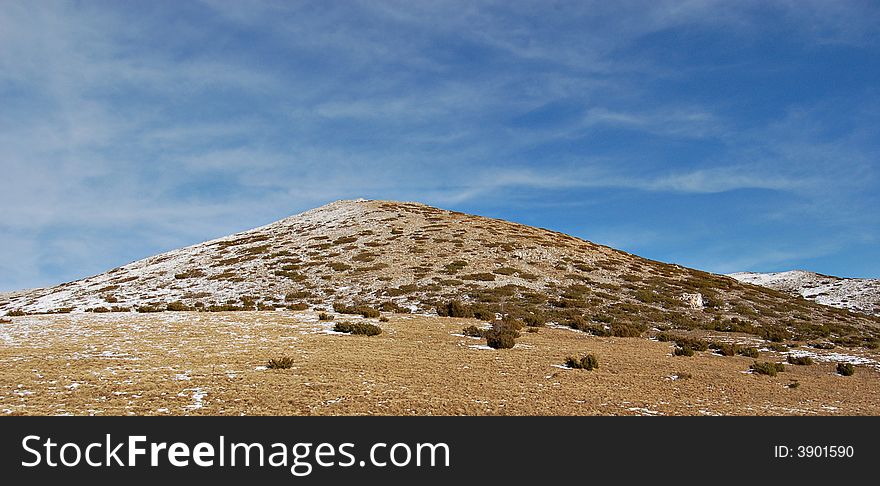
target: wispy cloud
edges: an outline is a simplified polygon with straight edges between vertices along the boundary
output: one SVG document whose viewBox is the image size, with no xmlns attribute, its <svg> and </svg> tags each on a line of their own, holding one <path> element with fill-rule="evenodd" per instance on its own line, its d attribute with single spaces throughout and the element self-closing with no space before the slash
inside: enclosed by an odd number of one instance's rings
<svg viewBox="0 0 880 486">
<path fill-rule="evenodd" d="M 1 288 L 40 285 L 84 275 L 153 252 L 265 223 L 335 198 L 358 197 L 417 199 L 474 211 L 518 197 L 517 207 L 537 207 L 550 201 L 563 205 L 592 191 L 614 191 L 638 198 L 656 195 L 714 197 L 729 205 L 725 193 L 753 190 L 782 195 L 772 208 L 741 216 L 754 219 L 795 217 L 828 227 L 876 236 L 880 222 L 864 209 L 877 201 L 877 118 L 869 99 L 877 94 L 848 79 L 831 80 L 852 88 L 836 98 L 824 94 L 820 74 L 802 99 L 784 99 L 784 90 L 762 92 L 776 71 L 808 66 L 788 51 L 762 56 L 769 32 L 793 38 L 791 49 L 837 49 L 876 54 L 878 9 L 856 2 L 556 2 L 441 2 L 202 2 L 182 5 L 162 3 L 104 5 L 63 2 L 0 3 L 0 166 L 9 184 L 0 192 Z M 729 45 L 756 49 L 731 58 Z"/>
</svg>

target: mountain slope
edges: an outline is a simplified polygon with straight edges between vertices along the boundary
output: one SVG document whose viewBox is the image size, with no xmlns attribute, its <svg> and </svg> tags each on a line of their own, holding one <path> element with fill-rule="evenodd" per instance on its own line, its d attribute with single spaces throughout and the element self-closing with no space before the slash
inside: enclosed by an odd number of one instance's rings
<svg viewBox="0 0 880 486">
<path fill-rule="evenodd" d="M 880 315 L 880 280 L 876 279 L 843 278 L 799 270 L 768 273 L 740 272 L 727 275 L 742 282 L 758 285 L 802 296 L 820 304 Z"/>
<path fill-rule="evenodd" d="M 634 336 L 652 326 L 740 331 L 771 336 L 782 334 L 802 339 L 837 339 L 841 344 L 857 345 L 876 342 L 878 319 L 822 306 L 772 289 L 739 283 L 735 279 L 645 259 L 549 230 L 434 208 L 422 204 L 384 201 L 339 201 L 248 231 L 148 258 L 92 277 L 50 288 L 16 292 L 0 298 L 0 311 L 8 314 L 95 311 L 146 311 L 195 309 L 226 310 L 274 309 L 292 305 L 326 309 L 335 303 L 362 303 L 390 310 L 433 313 L 439 304 L 459 299 L 484 311 L 506 313 L 521 318 L 546 319 L 590 331 Z"/>
</svg>

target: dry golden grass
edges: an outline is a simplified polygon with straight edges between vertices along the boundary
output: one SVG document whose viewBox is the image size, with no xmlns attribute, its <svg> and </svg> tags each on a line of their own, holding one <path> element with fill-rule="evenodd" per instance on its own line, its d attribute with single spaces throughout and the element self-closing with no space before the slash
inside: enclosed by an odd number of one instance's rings
<svg viewBox="0 0 880 486">
<path fill-rule="evenodd" d="M 0 327 L 0 412 L 7 414 L 112 414 L 116 415 L 209 414 L 213 415 L 266 414 L 341 415 L 364 414 L 403 415 L 562 414 L 749 414 L 880 414 L 880 374 L 875 367 L 858 366 L 854 377 L 837 377 L 831 361 L 810 366 L 790 366 L 774 378 L 744 373 L 754 360 L 742 357 L 722 357 L 703 352 L 692 358 L 671 356 L 672 345 L 641 338 L 600 338 L 567 329 L 543 328 L 537 333 L 524 333 L 513 350 L 476 349 L 485 341 L 452 335 L 476 320 L 393 315 L 380 336 L 366 337 L 324 333 L 333 323 L 317 321 L 316 312 L 288 312 L 188 313 L 67 315 L 22 317 Z M 600 369 L 589 371 L 559 369 L 567 355 L 597 354 Z M 262 369 L 270 358 L 293 357 L 293 367 L 282 370 Z M 784 361 L 783 355 L 763 351 L 759 360 Z M 689 380 L 671 380 L 677 373 L 691 373 Z M 785 387 L 795 379 L 801 384 L 797 389 Z"/>
</svg>

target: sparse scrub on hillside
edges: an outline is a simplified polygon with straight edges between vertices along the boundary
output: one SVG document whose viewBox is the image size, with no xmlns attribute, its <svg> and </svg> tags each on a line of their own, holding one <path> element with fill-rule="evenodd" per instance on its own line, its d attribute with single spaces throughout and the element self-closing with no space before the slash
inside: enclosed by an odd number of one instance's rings
<svg viewBox="0 0 880 486">
<path fill-rule="evenodd" d="M 310 306 L 306 303 L 300 302 L 301 303 L 296 303 L 290 304 L 286 306 L 286 309 L 294 311 L 299 311 L 308 310 Z"/>
<path fill-rule="evenodd" d="M 356 304 L 352 306 L 345 305 L 344 303 L 338 302 L 333 303 L 333 310 L 338 313 L 343 314 L 356 315 L 360 315 L 365 318 L 376 318 L 382 314 L 379 310 L 364 304 Z"/>
<path fill-rule="evenodd" d="M 412 312 L 411 308 L 401 306 L 395 302 L 387 301 L 379 305 L 379 310 L 385 312 L 391 312 L 401 314 L 408 314 Z"/>
<path fill-rule="evenodd" d="M 184 279 L 201 277 L 206 274 L 200 269 L 191 269 L 184 272 L 180 273 L 174 275 L 174 278 L 179 280 Z"/>
<path fill-rule="evenodd" d="M 838 363 L 836 367 L 837 373 L 842 376 L 852 376 L 855 371 L 855 366 L 851 363 Z"/>
<path fill-rule="evenodd" d="M 575 369 L 593 370 L 599 367 L 598 358 L 593 354 L 588 354 L 580 358 L 576 358 L 570 356 L 566 358 L 565 365 L 570 368 Z"/>
<path fill-rule="evenodd" d="M 479 272 L 462 276 L 461 279 L 465 280 L 480 281 L 494 281 L 496 277 L 495 274 L 490 273 L 486 272 Z"/>
<path fill-rule="evenodd" d="M 176 312 L 185 311 L 189 311 L 193 310 L 192 308 L 179 301 L 168 303 L 165 310 L 170 311 L 178 311 Z"/>
<path fill-rule="evenodd" d="M 157 305 L 147 304 L 149 305 L 142 305 L 137 307 L 136 310 L 139 313 L 155 313 L 162 312 L 163 308 Z"/>
<path fill-rule="evenodd" d="M 438 316 L 445 317 L 468 318 L 473 317 L 473 312 L 470 307 L 457 300 L 454 300 L 437 306 L 437 310 Z"/>
<path fill-rule="evenodd" d="M 466 327 L 462 329 L 462 334 L 466 336 L 479 338 L 483 338 L 486 331 L 477 327 L 472 325 Z"/>
<path fill-rule="evenodd" d="M 318 316 L 319 321 L 331 321 L 334 319 L 333 316 L 328 314 L 324 312 L 320 312 Z"/>
<path fill-rule="evenodd" d="M 812 358 L 808 356 L 795 356 L 789 355 L 787 358 L 787 362 L 794 365 L 800 365 L 804 366 L 808 365 L 812 365 L 814 362 Z"/>
<path fill-rule="evenodd" d="M 6 315 L 9 317 L 19 317 L 28 315 L 27 313 L 22 310 L 18 309 L 8 311 Z"/>
<path fill-rule="evenodd" d="M 507 349 L 515 347 L 515 339 L 521 336 L 519 332 L 520 326 L 518 322 L 510 320 L 500 320 L 493 323 L 492 329 L 485 331 L 484 336 L 487 340 L 487 346 L 497 349 Z"/>
<path fill-rule="evenodd" d="M 685 356 L 690 357 L 694 356 L 694 350 L 690 346 L 684 345 L 686 346 L 679 346 L 674 349 L 673 354 L 675 356 Z"/>
<path fill-rule="evenodd" d="M 294 363 L 294 358 L 287 356 L 279 358 L 273 358 L 269 360 L 266 366 L 269 369 L 291 369 Z"/>
<path fill-rule="evenodd" d="M 753 347 L 744 347 L 738 350 L 739 355 L 752 358 L 756 358 L 759 356 L 759 352 L 757 348 Z"/>
<path fill-rule="evenodd" d="M 776 376 L 777 373 L 785 371 L 785 365 L 781 363 L 763 362 L 759 362 L 755 361 L 750 367 L 750 370 L 755 373 L 762 374 L 770 376 Z"/>
<path fill-rule="evenodd" d="M 354 323 L 346 321 L 336 323 L 333 330 L 337 332 L 346 333 L 357 335 L 374 336 L 380 334 L 382 331 L 380 327 L 373 324 L 358 322 Z"/>
</svg>

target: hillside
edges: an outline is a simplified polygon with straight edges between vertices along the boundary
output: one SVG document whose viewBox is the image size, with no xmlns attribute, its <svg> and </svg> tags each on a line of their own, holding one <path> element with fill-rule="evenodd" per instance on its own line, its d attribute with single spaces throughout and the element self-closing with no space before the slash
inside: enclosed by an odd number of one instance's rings
<svg viewBox="0 0 880 486">
<path fill-rule="evenodd" d="M 765 273 L 741 272 L 727 275 L 743 282 L 763 286 L 801 296 L 820 304 L 878 315 L 880 315 L 880 279 L 843 278 L 799 270 L 783 272 Z"/>
<path fill-rule="evenodd" d="M 44 289 L 15 292 L 0 298 L 0 312 L 10 315 L 81 312 L 149 312 L 169 310 L 206 310 L 215 311 L 295 309 L 329 309 L 334 305 L 368 305 L 388 311 L 434 314 L 438 306 L 458 299 L 478 313 L 504 313 L 520 319 L 555 322 L 598 334 L 637 335 L 653 327 L 745 332 L 770 338 L 807 340 L 828 339 L 847 346 L 876 345 L 878 318 L 827 307 L 771 289 L 740 283 L 736 279 L 646 259 L 552 231 L 410 203 L 364 200 L 338 201 L 262 227 L 141 260 L 92 277 Z"/>
</svg>

